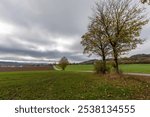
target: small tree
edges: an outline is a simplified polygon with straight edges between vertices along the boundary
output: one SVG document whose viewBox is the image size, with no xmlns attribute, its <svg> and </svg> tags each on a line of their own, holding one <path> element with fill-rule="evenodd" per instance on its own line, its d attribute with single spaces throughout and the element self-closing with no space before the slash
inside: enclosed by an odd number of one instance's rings
<svg viewBox="0 0 150 117">
<path fill-rule="evenodd" d="M 66 57 L 62 57 L 59 62 L 59 66 L 63 69 L 61 70 L 65 70 L 65 69 L 69 63 L 68 59 Z"/>
</svg>

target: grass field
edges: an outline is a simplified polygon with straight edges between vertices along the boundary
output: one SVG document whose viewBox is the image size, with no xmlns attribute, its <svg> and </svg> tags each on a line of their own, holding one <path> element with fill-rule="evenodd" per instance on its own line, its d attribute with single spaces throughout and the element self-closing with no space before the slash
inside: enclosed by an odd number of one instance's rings
<svg viewBox="0 0 150 117">
<path fill-rule="evenodd" d="M 132 73 L 130 72 L 135 73 L 146 73 L 150 74 L 150 64 L 124 64 L 120 65 L 120 68 L 125 72 Z"/>
<path fill-rule="evenodd" d="M 61 71 L 36 71 L 32 72 L 20 72 L 4 73 L 0 73 L 0 99 L 27 99 L 25 100 L 31 99 L 29 100 L 36 99 L 150 99 L 150 79 L 148 78 L 139 78 L 135 78 L 132 76 L 128 76 L 120 78 L 115 79 L 111 78 L 106 78 L 106 76 L 102 76 L 96 75 L 92 73 L 81 73 L 77 72 Z"/>
<path fill-rule="evenodd" d="M 149 75 L 150 71 L 150 64 L 123 64 L 119 66 L 121 67 L 120 68 L 123 72 L 128 73 L 148 73 Z M 68 66 L 67 66 L 66 70 L 69 71 L 93 71 L 94 67 L 93 65 L 70 65 Z"/>
<path fill-rule="evenodd" d="M 66 71 L 93 71 L 94 67 L 93 65 L 69 65 L 66 67 Z"/>
</svg>

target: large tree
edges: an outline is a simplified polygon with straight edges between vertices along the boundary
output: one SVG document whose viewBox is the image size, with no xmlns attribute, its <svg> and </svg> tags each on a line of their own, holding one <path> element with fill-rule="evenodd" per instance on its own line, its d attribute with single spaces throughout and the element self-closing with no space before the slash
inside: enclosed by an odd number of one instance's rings
<svg viewBox="0 0 150 117">
<path fill-rule="evenodd" d="M 94 54 L 100 56 L 102 59 L 102 63 L 103 67 L 102 71 L 98 71 L 101 72 L 104 74 L 106 73 L 106 58 L 110 51 L 108 39 L 107 41 L 106 36 L 100 33 L 102 31 L 102 27 L 99 25 L 98 24 L 97 18 L 95 17 L 91 17 L 90 23 L 88 27 L 88 32 L 83 35 L 82 38 L 81 44 L 84 46 L 84 53 L 88 53 L 90 55 Z"/>
<path fill-rule="evenodd" d="M 145 19 L 145 15 L 143 13 L 144 9 L 139 6 L 140 5 L 135 4 L 134 5 L 132 0 L 102 0 L 96 3 L 96 7 L 94 11 L 96 20 L 97 24 L 100 28 L 99 32 L 98 33 L 103 37 L 101 38 L 105 37 L 111 46 L 112 53 L 113 59 L 114 57 L 115 69 L 117 73 L 119 73 L 119 69 L 118 60 L 119 56 L 131 50 L 136 48 L 137 44 L 141 44 L 143 41 L 144 40 L 140 38 L 140 32 L 143 26 L 147 23 L 148 23 L 148 20 Z"/>
</svg>

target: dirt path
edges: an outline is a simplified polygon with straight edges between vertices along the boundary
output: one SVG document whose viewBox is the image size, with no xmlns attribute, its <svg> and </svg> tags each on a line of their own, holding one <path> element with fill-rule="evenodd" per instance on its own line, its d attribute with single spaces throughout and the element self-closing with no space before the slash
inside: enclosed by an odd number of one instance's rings
<svg viewBox="0 0 150 117">
<path fill-rule="evenodd" d="M 58 68 L 54 65 L 53 64 L 53 69 L 59 71 L 60 71 L 62 70 Z"/>
<path fill-rule="evenodd" d="M 150 74 L 138 73 L 123 73 L 127 75 L 142 76 L 145 76 L 150 77 Z M 54 70 L 61 71 L 61 69 L 59 69 L 55 66 L 53 66 Z M 78 72 L 95 72 L 93 71 L 75 71 Z"/>
<path fill-rule="evenodd" d="M 149 76 L 150 78 L 150 74 L 138 73 L 125 73 L 123 74 L 131 75 L 144 76 Z"/>
</svg>

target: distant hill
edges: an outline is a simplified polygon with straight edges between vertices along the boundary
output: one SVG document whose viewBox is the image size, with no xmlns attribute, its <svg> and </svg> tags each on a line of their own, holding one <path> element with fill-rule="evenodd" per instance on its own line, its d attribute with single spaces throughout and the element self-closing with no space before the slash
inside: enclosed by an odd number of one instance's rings
<svg viewBox="0 0 150 117">
<path fill-rule="evenodd" d="M 15 67 L 28 66 L 47 66 L 49 64 L 43 63 L 32 63 L 18 62 L 12 62 L 0 61 L 0 67 Z"/>
<path fill-rule="evenodd" d="M 150 54 L 136 54 L 138 55 L 134 55 L 129 58 L 134 59 L 144 59 L 142 58 L 146 59 L 150 59 Z"/>
<path fill-rule="evenodd" d="M 78 64 L 94 64 L 94 62 L 98 59 L 91 59 L 93 60 L 84 61 Z"/>
<path fill-rule="evenodd" d="M 126 64 L 138 64 L 142 63 L 146 64 L 150 64 L 150 54 L 138 54 L 134 55 L 130 57 L 121 58 L 119 61 L 119 63 Z M 78 64 L 92 64 L 98 59 L 91 59 L 93 60 L 84 61 Z M 107 61 L 112 61 L 112 59 L 108 59 Z"/>
<path fill-rule="evenodd" d="M 124 58 L 120 59 L 120 63 L 127 64 L 150 64 L 150 54 L 137 54 L 135 55 L 134 55 L 128 58 Z"/>
<path fill-rule="evenodd" d="M 0 66 L 19 66 L 23 65 L 23 64 L 16 62 L 10 62 L 0 61 Z"/>
</svg>

